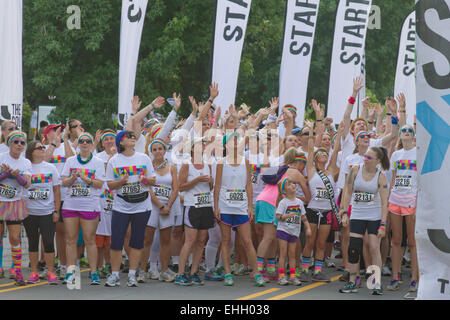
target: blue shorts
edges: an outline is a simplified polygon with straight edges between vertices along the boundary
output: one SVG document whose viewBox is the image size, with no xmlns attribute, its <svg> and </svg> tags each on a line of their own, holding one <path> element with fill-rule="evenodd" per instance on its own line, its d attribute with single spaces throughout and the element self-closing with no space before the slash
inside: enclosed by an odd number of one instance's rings
<svg viewBox="0 0 450 320">
<path fill-rule="evenodd" d="M 225 214 L 221 214 L 221 222 L 226 225 L 230 226 L 233 228 L 235 228 L 244 224 L 249 223 L 249 220 L 248 215 L 243 215 Z"/>
<path fill-rule="evenodd" d="M 276 208 L 270 204 L 264 201 L 260 200 L 261 201 L 256 201 L 255 208 L 255 223 L 259 224 L 266 223 L 273 223 L 276 227 L 278 224 L 278 220 L 277 222 L 275 211 L 276 213 Z"/>
</svg>

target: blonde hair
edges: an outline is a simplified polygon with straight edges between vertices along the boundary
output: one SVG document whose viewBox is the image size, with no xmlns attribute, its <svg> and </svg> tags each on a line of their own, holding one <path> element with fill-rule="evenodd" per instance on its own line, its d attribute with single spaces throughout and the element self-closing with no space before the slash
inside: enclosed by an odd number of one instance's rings
<svg viewBox="0 0 450 320">
<path fill-rule="evenodd" d="M 149 154 L 148 148 L 152 141 L 156 138 L 155 134 L 162 129 L 163 125 L 162 123 L 157 123 L 153 125 L 151 130 L 145 135 L 146 141 L 145 148 L 145 152 L 148 156 Z"/>
<path fill-rule="evenodd" d="M 296 157 L 305 157 L 305 153 L 298 151 L 295 147 L 291 147 L 285 151 L 284 156 L 284 165 L 288 165 L 294 162 Z"/>
<path fill-rule="evenodd" d="M 318 152 L 326 152 L 329 156 L 329 151 L 326 149 L 322 147 L 319 147 L 314 153 L 314 163 L 316 171 L 319 171 L 318 166 L 316 161 L 316 157 Z"/>
<path fill-rule="evenodd" d="M 6 140 L 7 145 L 9 146 L 10 139 L 16 136 L 21 137 L 25 140 L 25 142 L 27 141 L 27 137 L 26 133 L 23 132 L 19 130 L 14 130 L 16 131 L 12 131 L 8 136 Z"/>
<path fill-rule="evenodd" d="M 6 135 L 6 131 L 7 127 L 9 124 L 14 124 L 17 128 L 17 124 L 14 121 L 10 120 L 5 120 L 1 125 L 1 129 L 2 133 L 0 139 L 0 144 L 3 143 L 5 143 L 6 145 L 8 135 Z"/>
</svg>

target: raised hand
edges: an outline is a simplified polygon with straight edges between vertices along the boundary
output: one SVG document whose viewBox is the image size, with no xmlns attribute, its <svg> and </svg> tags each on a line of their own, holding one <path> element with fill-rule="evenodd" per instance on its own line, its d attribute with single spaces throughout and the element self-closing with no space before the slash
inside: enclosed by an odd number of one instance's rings
<svg viewBox="0 0 450 320">
<path fill-rule="evenodd" d="M 392 116 L 397 116 L 397 102 L 391 97 L 387 97 L 386 100 L 386 105 L 388 109 L 392 114 Z"/>
<path fill-rule="evenodd" d="M 372 119 L 374 117 L 375 111 L 376 109 L 374 105 L 370 104 L 368 110 L 369 108 L 369 119 Z"/>
<path fill-rule="evenodd" d="M 380 117 L 382 115 L 383 111 L 383 109 L 380 103 L 376 103 L 375 105 L 375 109 L 378 117 Z"/>
<path fill-rule="evenodd" d="M 98 129 L 96 132 L 95 139 L 96 144 L 98 144 L 100 141 L 102 134 L 102 130 Z"/>
<path fill-rule="evenodd" d="M 152 105 L 154 105 L 154 108 L 161 108 L 164 104 L 165 100 L 166 99 L 160 96 L 158 97 L 154 100 L 153 99 Z"/>
<path fill-rule="evenodd" d="M 369 109 L 370 99 L 371 98 L 367 97 L 363 99 L 362 102 L 363 107 L 367 109 L 368 107 Z"/>
<path fill-rule="evenodd" d="M 218 84 L 218 83 L 213 82 L 210 86 L 210 96 L 212 99 L 213 100 L 219 95 Z"/>
<path fill-rule="evenodd" d="M 406 101 L 405 97 L 403 93 L 399 93 L 396 98 L 399 102 L 399 110 L 404 111 L 406 108 Z"/>
<path fill-rule="evenodd" d="M 195 116 L 197 114 L 198 110 L 198 106 L 194 97 L 190 96 L 189 95 L 189 100 L 192 106 L 192 114 Z"/>
<path fill-rule="evenodd" d="M 279 98 L 277 97 L 272 98 L 269 102 L 270 106 L 270 107 L 274 112 L 279 106 Z"/>
<path fill-rule="evenodd" d="M 174 105 L 175 111 L 178 111 L 181 105 L 181 96 L 179 93 L 178 96 L 175 92 L 173 93 Z"/>
<path fill-rule="evenodd" d="M 363 81 L 361 77 L 358 77 L 353 80 L 353 96 L 356 96 L 362 87 L 364 86 Z"/>
<path fill-rule="evenodd" d="M 139 101 L 139 97 L 138 96 L 134 96 L 134 97 L 131 102 L 132 104 L 132 113 L 135 114 L 137 113 L 142 103 L 142 101 Z"/>
</svg>

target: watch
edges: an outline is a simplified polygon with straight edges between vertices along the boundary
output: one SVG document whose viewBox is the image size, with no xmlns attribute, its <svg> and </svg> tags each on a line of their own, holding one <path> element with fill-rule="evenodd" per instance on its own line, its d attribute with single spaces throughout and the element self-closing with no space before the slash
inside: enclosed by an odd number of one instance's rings
<svg viewBox="0 0 450 320">
<path fill-rule="evenodd" d="M 51 146 L 55 147 L 56 148 L 57 147 L 56 144 L 52 143 L 51 142 Z"/>
</svg>

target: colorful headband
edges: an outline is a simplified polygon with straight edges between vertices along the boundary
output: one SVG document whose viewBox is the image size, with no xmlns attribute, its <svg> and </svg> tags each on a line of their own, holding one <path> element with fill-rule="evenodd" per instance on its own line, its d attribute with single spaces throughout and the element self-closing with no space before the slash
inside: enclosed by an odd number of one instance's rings
<svg viewBox="0 0 450 320">
<path fill-rule="evenodd" d="M 161 130 L 161 127 L 157 129 L 152 133 L 152 136 L 151 134 L 152 139 L 155 139 L 158 134 Z"/>
<path fill-rule="evenodd" d="M 302 156 L 296 156 L 294 161 L 302 161 L 306 163 L 307 161 L 306 157 Z"/>
<path fill-rule="evenodd" d="M 144 128 L 147 128 L 154 124 L 159 123 L 159 122 L 160 121 L 155 118 L 148 120 L 144 126 Z"/>
<path fill-rule="evenodd" d="M 295 115 L 297 111 L 296 109 L 297 108 L 292 105 L 286 105 L 285 108 L 286 109 L 294 113 Z"/>
<path fill-rule="evenodd" d="M 115 138 L 116 136 L 116 134 L 112 132 L 107 132 L 102 135 L 100 140 L 101 142 L 102 143 L 105 137 L 106 138 L 107 136 L 111 136 Z"/>
<path fill-rule="evenodd" d="M 415 132 L 413 126 L 409 125 L 410 124 L 406 124 L 404 125 L 400 128 L 398 134 L 400 138 L 401 130 L 405 128 L 405 127 L 408 128 L 412 129 L 413 133 L 413 136 L 415 136 Z"/>
<path fill-rule="evenodd" d="M 369 135 L 369 133 L 365 131 L 360 131 L 356 136 L 354 139 L 354 141 L 355 145 L 360 135 L 364 134 Z"/>
<path fill-rule="evenodd" d="M 281 188 L 280 186 L 281 193 L 283 193 L 285 186 L 285 185 L 288 180 L 287 176 L 286 178 L 282 179 L 281 184 Z"/>
<path fill-rule="evenodd" d="M 161 139 L 156 139 L 152 141 L 149 147 L 149 148 L 151 152 L 152 145 L 156 143 L 160 143 L 164 148 L 165 151 L 167 147 L 166 146 L 165 142 Z"/>
<path fill-rule="evenodd" d="M 24 133 L 20 131 L 15 132 L 17 133 L 12 132 L 14 133 L 8 138 L 7 145 L 10 146 L 10 143 L 14 138 L 19 137 L 20 137 L 26 141 L 26 138 Z"/>
<path fill-rule="evenodd" d="M 88 132 L 84 132 L 78 137 L 78 141 L 84 137 L 88 137 L 93 143 L 94 140 L 91 134 L 87 133 Z"/>
</svg>

